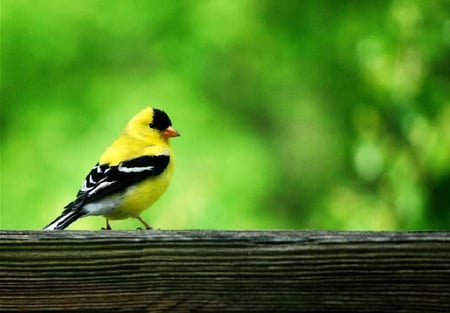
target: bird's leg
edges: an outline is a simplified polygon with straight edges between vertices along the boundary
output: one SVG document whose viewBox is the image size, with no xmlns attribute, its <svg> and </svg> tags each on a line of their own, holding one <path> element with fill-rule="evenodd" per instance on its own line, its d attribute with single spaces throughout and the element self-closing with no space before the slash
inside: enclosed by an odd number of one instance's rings
<svg viewBox="0 0 450 313">
<path fill-rule="evenodd" d="M 152 230 L 153 228 L 139 216 L 136 218 L 144 225 L 147 230 Z"/>
<path fill-rule="evenodd" d="M 100 230 L 112 230 L 112 229 L 109 223 L 108 219 L 106 219 L 106 228 L 101 227 L 103 228 Z"/>
</svg>

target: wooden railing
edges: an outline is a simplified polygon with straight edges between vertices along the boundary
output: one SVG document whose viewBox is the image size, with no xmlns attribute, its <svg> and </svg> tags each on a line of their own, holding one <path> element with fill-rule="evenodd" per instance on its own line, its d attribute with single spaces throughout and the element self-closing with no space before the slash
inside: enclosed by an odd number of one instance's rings
<svg viewBox="0 0 450 313">
<path fill-rule="evenodd" d="M 440 312 L 450 312 L 450 232 L 348 232 L 326 231 L 50 231 L 0 231 L 0 311 L 41 312 L 45 311 L 60 312 Z"/>
</svg>

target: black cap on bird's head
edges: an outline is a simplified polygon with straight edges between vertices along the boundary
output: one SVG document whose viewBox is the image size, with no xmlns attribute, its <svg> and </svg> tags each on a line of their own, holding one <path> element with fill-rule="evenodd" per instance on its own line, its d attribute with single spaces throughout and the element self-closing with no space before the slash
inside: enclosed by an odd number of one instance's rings
<svg viewBox="0 0 450 313">
<path fill-rule="evenodd" d="M 165 130 L 166 128 L 172 125 L 171 121 L 167 114 L 163 111 L 158 109 L 153 109 L 153 117 L 152 122 L 148 125 L 152 128 L 154 128 L 161 131 Z"/>
<path fill-rule="evenodd" d="M 150 127 L 158 130 L 162 132 L 163 136 L 166 138 L 175 137 L 181 135 L 172 127 L 172 123 L 170 119 L 167 114 L 163 111 L 158 109 L 153 109 L 153 117 L 152 121 L 149 125 Z"/>
</svg>

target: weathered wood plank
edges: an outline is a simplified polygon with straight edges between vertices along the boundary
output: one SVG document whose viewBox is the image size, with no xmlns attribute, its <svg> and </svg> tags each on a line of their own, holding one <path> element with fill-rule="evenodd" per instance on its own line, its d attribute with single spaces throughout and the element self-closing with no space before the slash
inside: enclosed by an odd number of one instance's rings
<svg viewBox="0 0 450 313">
<path fill-rule="evenodd" d="M 441 312 L 450 311 L 450 232 L 356 232 L 310 231 L 106 231 L 89 232 L 69 231 L 0 231 L 0 311 L 121 312 L 235 312 L 239 311 L 254 312 Z"/>
</svg>

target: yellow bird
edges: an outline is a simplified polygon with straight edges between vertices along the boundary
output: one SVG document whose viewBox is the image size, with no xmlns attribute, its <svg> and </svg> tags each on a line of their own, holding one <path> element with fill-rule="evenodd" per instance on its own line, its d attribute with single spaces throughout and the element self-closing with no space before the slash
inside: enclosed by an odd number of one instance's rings
<svg viewBox="0 0 450 313">
<path fill-rule="evenodd" d="M 130 120 L 117 140 L 110 145 L 102 155 L 97 163 L 87 176 L 74 201 L 70 202 L 63 210 L 62 214 L 44 228 L 46 230 L 57 230 L 64 229 L 79 218 L 92 215 L 96 216 L 101 215 L 106 218 L 106 229 L 111 229 L 109 221 L 117 219 L 136 218 L 148 229 L 152 229 L 150 225 L 140 217 L 141 212 L 154 203 L 166 190 L 173 175 L 174 167 L 174 156 L 169 143 L 169 139 L 180 135 L 172 126 L 171 120 L 165 112 L 159 109 L 145 108 Z"/>
</svg>

